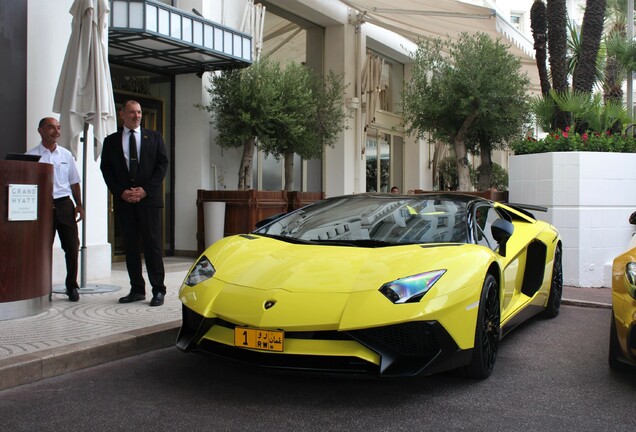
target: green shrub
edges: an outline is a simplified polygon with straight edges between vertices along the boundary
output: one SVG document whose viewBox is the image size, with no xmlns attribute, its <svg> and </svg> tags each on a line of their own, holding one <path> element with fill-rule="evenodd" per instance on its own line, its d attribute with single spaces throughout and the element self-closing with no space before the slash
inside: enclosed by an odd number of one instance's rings
<svg viewBox="0 0 636 432">
<path fill-rule="evenodd" d="M 581 151 L 610 152 L 618 152 L 627 153 L 636 152 L 636 139 L 630 135 L 592 132 L 580 134 L 576 133 L 570 133 L 569 127 L 563 131 L 559 131 L 548 134 L 545 138 L 537 139 L 530 137 L 510 143 L 510 147 L 516 155 L 552 152 Z"/>
<path fill-rule="evenodd" d="M 490 187 L 495 189 L 499 191 L 504 191 L 508 190 L 508 174 L 506 170 L 500 165 L 493 162 L 492 165 L 492 174 L 490 180 Z M 481 165 L 475 170 L 475 174 L 473 184 L 476 189 L 478 189 L 478 184 L 477 179 L 479 179 L 481 169 Z"/>
</svg>

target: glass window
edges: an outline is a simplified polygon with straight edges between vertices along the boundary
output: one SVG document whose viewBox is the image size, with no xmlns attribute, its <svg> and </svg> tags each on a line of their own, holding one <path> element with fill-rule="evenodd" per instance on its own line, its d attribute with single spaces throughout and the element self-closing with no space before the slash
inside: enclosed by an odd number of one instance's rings
<svg viewBox="0 0 636 432">
<path fill-rule="evenodd" d="M 371 247 L 410 244 L 443 243 L 468 243 L 466 219 L 468 199 L 461 197 L 455 198 L 436 195 L 412 195 L 408 197 L 396 195 L 363 195 L 359 194 L 323 200 L 291 213 L 256 231 L 261 234 L 268 234 L 306 241 L 330 243 L 346 241 L 348 246 L 358 245 Z"/>
<path fill-rule="evenodd" d="M 112 27 L 127 27 L 128 25 L 127 3 L 123 1 L 114 1 L 112 5 Z"/>
<path fill-rule="evenodd" d="M 282 175 L 282 167 L 283 159 L 277 160 L 273 156 L 265 155 L 264 154 L 262 168 L 262 190 L 270 190 L 274 191 L 282 189 L 282 184 L 283 180 Z"/>
<path fill-rule="evenodd" d="M 181 26 L 181 15 L 175 13 L 171 13 L 170 16 L 171 25 L 170 36 L 174 38 L 180 39 L 182 37 Z"/>
<path fill-rule="evenodd" d="M 159 21 L 158 32 L 164 35 L 168 36 L 170 33 L 169 34 L 170 26 L 170 12 L 164 9 L 159 9 Z"/>
<path fill-rule="evenodd" d="M 366 160 L 366 192 L 378 192 L 378 155 L 377 157 L 378 150 L 377 135 L 367 135 L 365 154 Z"/>
<path fill-rule="evenodd" d="M 390 182 L 391 158 L 390 146 L 390 142 L 391 136 L 388 134 L 381 134 L 381 138 L 378 142 L 379 159 L 380 165 L 379 169 L 380 175 L 380 191 L 385 192 L 389 192 L 391 187 Z"/>
<path fill-rule="evenodd" d="M 498 244 L 495 240 L 492 235 L 491 227 L 495 220 L 500 218 L 496 210 L 491 205 L 478 205 L 474 212 L 474 233 L 477 244 L 478 244 L 488 247 L 493 250 L 497 250 Z"/>
<path fill-rule="evenodd" d="M 192 37 L 193 27 L 193 20 L 188 18 L 184 17 L 182 21 L 182 38 L 184 41 L 191 42 L 193 41 Z"/>
<path fill-rule="evenodd" d="M 392 186 L 397 186 L 401 190 L 403 178 L 401 161 L 403 157 L 403 138 L 399 136 L 386 133 L 379 133 L 370 128 L 373 132 L 369 132 L 367 136 L 365 153 L 366 161 L 366 192 L 389 192 Z"/>
<path fill-rule="evenodd" d="M 522 30 L 522 16 L 519 14 L 511 14 L 510 19 L 511 24 L 518 30 L 521 32 Z"/>
<path fill-rule="evenodd" d="M 407 191 L 402 191 L 404 180 L 403 168 L 404 154 L 404 140 L 402 136 L 396 135 L 392 135 L 391 158 L 392 162 L 391 167 L 391 176 L 390 180 L 391 186 L 397 186 L 399 190 L 405 193 Z"/>
</svg>

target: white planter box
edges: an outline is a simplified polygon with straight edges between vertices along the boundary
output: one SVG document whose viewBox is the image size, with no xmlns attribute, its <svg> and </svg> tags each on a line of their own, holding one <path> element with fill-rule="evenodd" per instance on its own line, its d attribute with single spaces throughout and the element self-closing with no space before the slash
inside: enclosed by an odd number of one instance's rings
<svg viewBox="0 0 636 432">
<path fill-rule="evenodd" d="M 564 284 L 579 287 L 611 287 L 611 265 L 613 258 L 625 249 L 634 229 L 628 222 L 629 215 L 636 210 L 636 154 L 628 153 L 581 152 L 557 152 L 514 156 L 509 158 L 509 202 L 540 205 L 548 208 L 548 213 L 534 212 L 535 216 L 551 223 L 560 231 L 563 242 L 563 258 Z"/>
</svg>

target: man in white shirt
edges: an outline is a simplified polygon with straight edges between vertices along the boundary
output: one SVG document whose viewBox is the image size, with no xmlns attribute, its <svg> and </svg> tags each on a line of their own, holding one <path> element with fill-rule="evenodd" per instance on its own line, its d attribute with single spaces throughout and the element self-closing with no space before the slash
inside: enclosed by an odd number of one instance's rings
<svg viewBox="0 0 636 432">
<path fill-rule="evenodd" d="M 66 287 L 66 294 L 71 302 L 79 301 L 79 287 L 77 281 L 79 249 L 79 239 L 77 223 L 85 218 L 81 198 L 80 177 L 72 153 L 67 149 L 57 145 L 61 128 L 57 119 L 50 117 L 46 117 L 39 122 L 38 131 L 42 140 L 38 146 L 28 151 L 27 154 L 41 155 L 39 163 L 48 163 L 54 165 L 53 210 L 53 222 L 51 243 L 53 243 L 56 230 L 60 239 L 61 246 L 65 253 L 67 274 L 65 283 Z"/>
</svg>

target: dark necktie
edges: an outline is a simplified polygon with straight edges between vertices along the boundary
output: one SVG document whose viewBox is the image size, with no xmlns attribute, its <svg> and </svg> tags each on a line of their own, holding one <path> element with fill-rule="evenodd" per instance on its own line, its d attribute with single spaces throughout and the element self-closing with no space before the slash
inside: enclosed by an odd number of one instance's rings
<svg viewBox="0 0 636 432">
<path fill-rule="evenodd" d="M 133 180 L 135 179 L 138 166 L 138 158 L 136 140 L 134 130 L 130 130 L 129 147 L 129 171 L 131 179 Z"/>
</svg>

